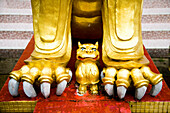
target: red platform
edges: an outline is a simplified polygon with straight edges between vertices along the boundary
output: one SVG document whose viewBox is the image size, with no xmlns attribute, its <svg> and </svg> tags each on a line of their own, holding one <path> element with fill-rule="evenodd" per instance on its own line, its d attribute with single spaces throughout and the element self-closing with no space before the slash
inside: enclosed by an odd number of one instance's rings
<svg viewBox="0 0 170 113">
<path fill-rule="evenodd" d="M 72 56 L 67 66 L 71 69 L 73 73 L 73 77 L 71 83 L 69 83 L 67 88 L 65 90 L 61 96 L 57 96 L 55 93 L 56 91 L 56 87 L 54 83 L 53 86 L 55 86 L 51 88 L 50 98 L 45 99 L 39 90 L 39 88 L 36 88 L 37 92 L 37 97 L 33 98 L 28 98 L 24 93 L 21 81 L 19 88 L 19 94 L 21 94 L 17 97 L 12 97 L 9 93 L 8 89 L 8 85 L 9 77 L 0 92 L 0 102 L 9 101 L 37 101 L 37 103 L 34 112 L 107 112 L 105 113 L 114 112 L 114 113 L 121 112 L 128 113 L 130 112 L 129 101 L 134 101 L 143 102 L 150 101 L 148 102 L 154 101 L 152 102 L 159 101 L 170 101 L 170 90 L 164 80 L 163 83 L 163 87 L 161 92 L 155 97 L 150 96 L 149 94 L 150 88 L 151 90 L 151 85 L 149 85 L 146 94 L 140 101 L 135 99 L 134 96 L 134 91 L 128 91 L 124 99 L 125 100 L 119 100 L 119 99 L 115 93 L 115 98 L 111 97 L 108 97 L 104 90 L 102 85 L 101 84 L 99 88 L 100 90 L 99 95 L 94 95 L 88 94 L 88 93 L 83 96 L 77 96 L 76 94 L 75 79 L 75 74 L 74 76 L 75 69 L 74 64 L 75 66 L 76 57 L 77 41 L 73 40 Z M 32 38 L 13 70 L 17 70 L 21 68 L 24 64 L 24 60 L 28 58 L 32 52 L 34 48 L 34 38 Z M 150 63 L 149 66 L 153 72 L 158 73 L 159 73 L 158 69 L 157 69 L 147 51 L 144 48 L 145 56 L 149 59 Z M 101 71 L 104 65 L 100 56 L 100 61 L 101 67 L 100 65 L 100 69 Z M 99 50 L 101 54 L 101 44 L 100 42 L 100 46 Z"/>
</svg>

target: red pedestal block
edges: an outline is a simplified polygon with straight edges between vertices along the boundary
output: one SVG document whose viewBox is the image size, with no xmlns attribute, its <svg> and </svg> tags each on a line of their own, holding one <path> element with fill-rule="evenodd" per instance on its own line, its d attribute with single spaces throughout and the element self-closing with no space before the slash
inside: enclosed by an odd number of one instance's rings
<svg viewBox="0 0 170 113">
<path fill-rule="evenodd" d="M 76 56 L 77 42 L 73 40 L 72 56 L 69 63 L 68 63 L 67 67 L 71 68 L 73 75 L 72 81 L 70 82 L 65 90 L 61 96 L 58 96 L 55 94 L 56 90 L 56 84 L 52 84 L 51 92 L 49 98 L 45 99 L 41 93 L 39 87 L 36 87 L 37 93 L 37 97 L 33 98 L 28 98 L 24 93 L 21 81 L 19 88 L 19 94 L 21 94 L 17 97 L 12 97 L 9 92 L 8 89 L 8 85 L 9 77 L 0 92 L 0 102 L 9 101 L 37 101 L 37 103 L 34 112 L 75 112 L 73 113 L 80 112 L 105 112 L 107 113 L 112 112 L 117 113 L 119 112 L 128 113 L 130 112 L 129 101 L 140 102 L 145 102 L 166 101 L 170 101 L 170 90 L 164 80 L 163 83 L 163 87 L 161 92 L 155 97 L 149 96 L 149 92 L 152 86 L 150 84 L 144 97 L 140 100 L 136 100 L 134 97 L 134 90 L 129 90 L 126 94 L 125 99 L 121 100 L 117 97 L 116 90 L 115 92 L 115 96 L 113 97 L 109 97 L 103 89 L 102 83 L 99 83 L 99 95 L 92 95 L 88 93 L 83 96 L 78 96 L 76 93 L 76 88 L 77 90 L 75 83 L 76 83 L 75 74 L 75 69 L 74 64 L 75 66 Z M 17 70 L 21 68 L 24 64 L 24 60 L 28 58 L 32 52 L 34 48 L 34 38 L 32 38 L 13 70 Z M 153 72 L 158 73 L 160 73 L 159 72 L 145 48 L 144 47 L 145 56 L 149 59 L 150 63 L 149 66 Z M 100 72 L 104 66 L 104 65 L 100 57 Z M 101 57 L 102 53 L 101 48 L 101 42 L 100 45 L 99 49 Z"/>
</svg>

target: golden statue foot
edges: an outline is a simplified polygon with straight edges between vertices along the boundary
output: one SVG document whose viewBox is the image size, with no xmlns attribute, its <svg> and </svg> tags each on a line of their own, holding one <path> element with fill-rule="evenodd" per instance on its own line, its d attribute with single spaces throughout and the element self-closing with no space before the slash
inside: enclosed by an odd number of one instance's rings
<svg viewBox="0 0 170 113">
<path fill-rule="evenodd" d="M 87 85 L 82 85 L 80 84 L 78 89 L 78 93 L 82 95 L 86 93 L 87 91 Z"/>
<path fill-rule="evenodd" d="M 98 93 L 98 88 L 97 84 L 92 84 L 94 85 L 90 85 L 90 88 L 91 94 L 97 95 Z"/>
<path fill-rule="evenodd" d="M 34 89 L 33 85 L 36 79 L 38 79 L 40 86 L 41 92 L 46 99 L 50 94 L 51 83 L 54 81 L 58 83 L 56 93 L 57 95 L 61 95 L 65 89 L 67 84 L 71 79 L 72 77 L 72 73 L 70 69 L 69 68 L 65 68 L 65 66 L 61 65 L 60 65 L 54 60 L 48 60 L 43 59 L 39 60 L 34 60 L 27 62 L 28 64 L 23 66 L 20 70 L 11 72 L 10 74 L 10 78 L 11 78 L 8 84 L 9 91 L 12 96 L 17 96 L 18 94 L 19 81 L 23 81 L 23 89 L 26 95 L 31 98 L 36 96 L 37 95 L 35 90 Z"/>
<path fill-rule="evenodd" d="M 162 79 L 162 74 L 157 74 L 152 72 L 148 66 L 144 66 L 140 68 L 126 69 L 119 69 L 119 70 L 113 67 L 110 67 L 104 68 L 102 72 L 101 73 L 101 77 L 103 82 L 105 86 L 104 85 L 105 90 L 109 96 L 115 95 L 114 94 L 114 81 L 117 87 L 117 94 L 120 99 L 122 99 L 125 97 L 126 93 L 127 90 L 130 85 L 130 84 L 132 80 L 136 89 L 135 94 L 135 98 L 139 99 L 139 100 L 144 96 L 148 86 L 149 82 L 153 85 L 151 90 L 150 93 L 151 96 L 155 96 L 161 91 L 162 87 L 162 83 L 163 77 Z M 115 82 L 115 78 L 117 75 L 117 79 Z"/>
<path fill-rule="evenodd" d="M 144 52 L 142 38 L 141 24 L 142 10 L 143 0 L 104 0 L 103 3 L 102 13 L 103 27 L 103 34 L 102 55 L 102 59 L 106 67 L 101 74 L 101 76 L 105 76 L 102 80 L 105 85 L 105 89 L 109 96 L 114 94 L 113 89 L 114 81 L 115 83 L 117 87 L 117 92 L 120 99 L 124 98 L 127 90 L 130 84 L 130 81 L 133 81 L 135 88 L 136 86 L 135 98 L 140 99 L 144 96 L 148 86 L 149 82 L 153 85 L 152 89 L 150 93 L 153 96 L 157 95 L 160 91 L 162 87 L 162 75 L 153 73 L 147 65 L 149 64 L 149 60 L 144 56 Z M 116 83 L 115 80 L 115 76 L 117 76 L 117 78 Z"/>
<path fill-rule="evenodd" d="M 72 4 L 72 0 L 54 0 L 56 1 L 50 0 L 31 0 L 32 10 L 33 14 L 34 36 L 35 43 L 34 47 L 34 51 L 32 53 L 30 58 L 26 60 L 25 61 L 27 65 L 23 66 L 20 70 L 11 72 L 10 74 L 10 78 L 11 78 L 8 85 L 9 91 L 12 96 L 16 96 L 18 95 L 18 91 L 19 83 L 22 79 L 23 83 L 23 87 L 25 94 L 29 97 L 34 97 L 37 95 L 34 89 L 33 85 L 35 80 L 36 80 L 37 78 L 41 85 L 40 86 L 41 92 L 44 96 L 46 98 L 50 95 L 50 91 L 51 83 L 54 81 L 58 83 L 56 93 L 57 95 L 61 95 L 66 87 L 67 83 L 70 81 L 72 74 L 70 69 L 66 68 L 66 66 L 71 56 L 71 26 L 70 24 L 71 20 Z"/>
</svg>

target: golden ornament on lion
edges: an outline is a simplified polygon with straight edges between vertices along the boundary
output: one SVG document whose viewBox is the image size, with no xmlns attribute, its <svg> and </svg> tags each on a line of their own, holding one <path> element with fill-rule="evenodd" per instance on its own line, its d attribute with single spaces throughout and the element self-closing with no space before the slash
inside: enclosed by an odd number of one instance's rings
<svg viewBox="0 0 170 113">
<path fill-rule="evenodd" d="M 95 37 L 100 38 L 101 34 L 103 34 L 102 50 L 102 59 L 106 67 L 105 67 L 101 73 L 101 77 L 104 84 L 104 87 L 108 95 L 113 95 L 114 84 L 116 84 L 118 95 L 121 99 L 125 97 L 126 91 L 132 80 L 136 89 L 135 98 L 140 99 L 144 96 L 149 83 L 153 84 L 150 94 L 155 97 L 162 89 L 162 75 L 153 73 L 148 66 L 149 62 L 144 55 L 141 28 L 141 21 L 143 0 L 31 0 L 33 16 L 33 21 L 35 44 L 35 48 L 29 59 L 25 60 L 26 64 L 20 70 L 11 72 L 9 84 L 8 85 L 10 94 L 13 96 L 18 96 L 18 89 L 20 80 L 23 80 L 23 87 L 25 94 L 29 97 L 35 97 L 36 95 L 33 84 L 37 78 L 40 83 L 41 93 L 47 98 L 50 93 L 50 88 L 53 81 L 57 82 L 57 87 L 56 94 L 60 96 L 66 87 L 67 83 L 71 80 L 72 74 L 71 70 L 66 66 L 71 57 L 72 45 L 71 36 L 78 38 L 84 39 L 84 40 Z M 91 89 L 91 93 L 95 94 L 99 91 L 97 85 L 99 78 L 99 71 L 95 61 L 99 58 L 99 54 L 97 50 L 98 44 L 79 44 L 79 48 L 77 51 L 78 60 L 76 64 L 77 68 L 75 75 L 79 84 L 79 93 L 84 94 L 86 91 L 86 86 L 90 84 Z M 86 50 L 82 50 L 84 45 Z"/>
</svg>

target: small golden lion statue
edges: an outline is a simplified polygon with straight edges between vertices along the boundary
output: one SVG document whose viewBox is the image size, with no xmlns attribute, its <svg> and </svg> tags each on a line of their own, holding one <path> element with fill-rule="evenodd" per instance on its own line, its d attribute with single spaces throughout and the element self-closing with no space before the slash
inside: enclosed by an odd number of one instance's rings
<svg viewBox="0 0 170 113">
<path fill-rule="evenodd" d="M 97 64 L 99 58 L 98 43 L 97 41 L 95 44 L 82 44 L 79 42 L 78 41 L 78 46 L 79 48 L 77 50 L 77 54 L 76 69 L 76 73 L 75 71 L 76 77 L 76 81 L 80 84 L 78 89 L 78 93 L 81 94 L 85 94 L 87 90 L 87 86 L 89 85 L 90 86 L 90 90 L 92 94 L 98 94 L 98 88 L 97 84 L 99 81 L 99 70 Z"/>
</svg>

